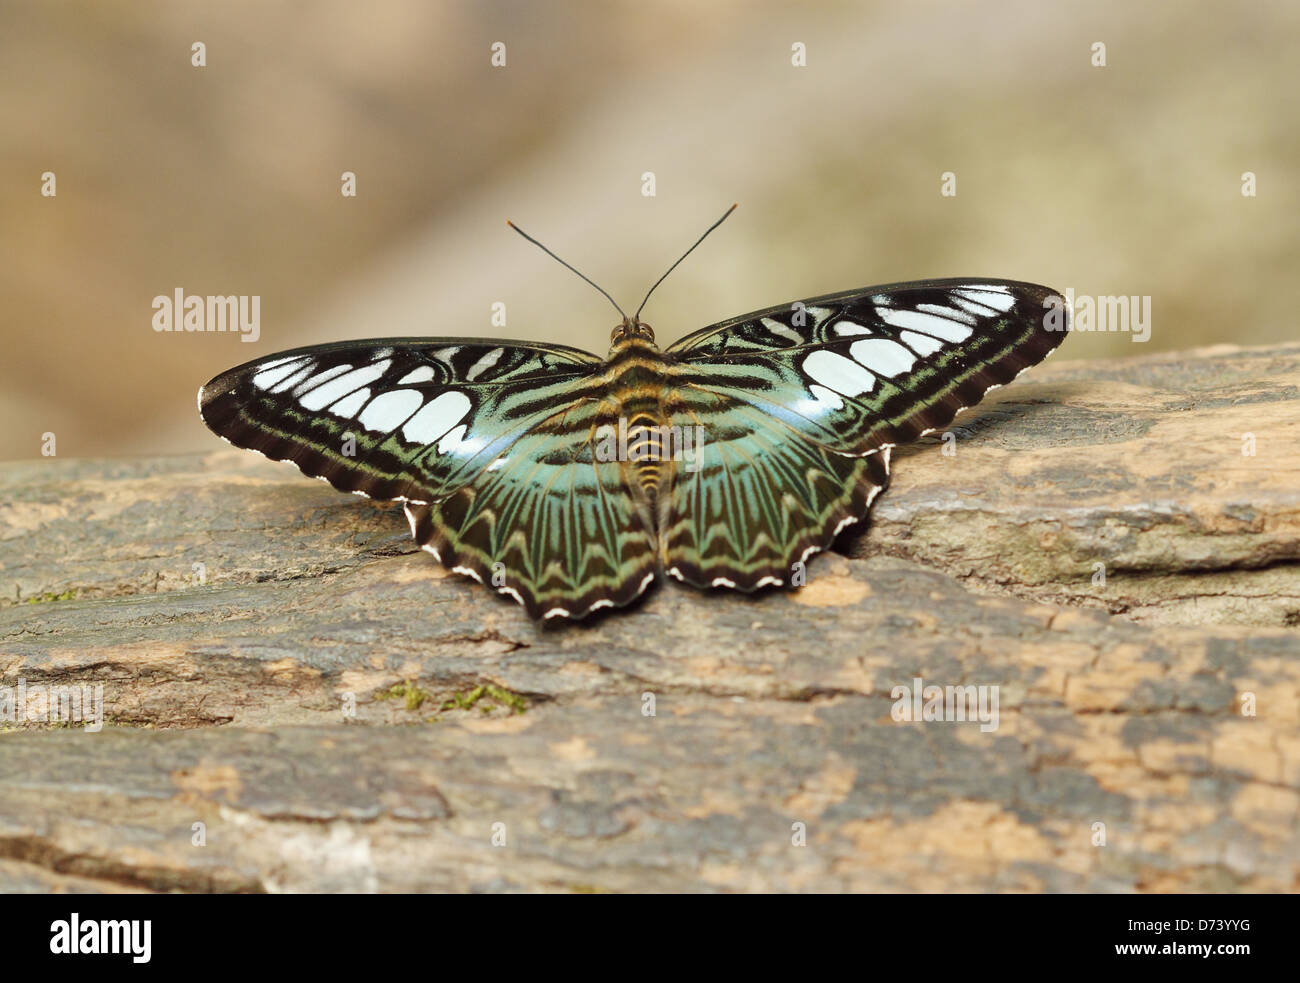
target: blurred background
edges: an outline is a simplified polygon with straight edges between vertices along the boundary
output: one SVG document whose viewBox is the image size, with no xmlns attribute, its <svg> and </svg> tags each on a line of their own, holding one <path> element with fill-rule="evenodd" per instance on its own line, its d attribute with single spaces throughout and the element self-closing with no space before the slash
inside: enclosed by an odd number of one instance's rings
<svg viewBox="0 0 1300 983">
<path fill-rule="evenodd" d="M 0 6 L 0 220 L 3 357 L 0 361 L 0 458 L 39 457 L 43 433 L 55 432 L 59 457 L 170 453 L 221 447 L 195 413 L 195 390 L 221 369 L 289 347 L 339 339 L 399 335 L 468 335 L 559 341 L 604 354 L 616 315 L 605 299 L 505 227 L 509 217 L 630 306 L 732 200 L 742 206 L 659 290 L 644 314 L 664 344 L 711 322 L 771 304 L 872 283 L 963 274 L 1029 279 L 1081 294 L 1151 296 L 1152 332 L 1145 345 L 1124 334 L 1073 334 L 1058 358 L 1126 356 L 1216 343 L 1257 344 L 1296 338 L 1299 4 L 1073 2 L 766 4 L 731 0 L 617 3 L 433 2 L 8 2 Z M 152 299 L 175 292 L 261 296 L 260 340 L 251 345 L 235 334 L 154 332 Z M 356 173 L 356 197 L 341 195 L 343 171 Z M 1241 195 L 1245 171 L 1256 174 L 1257 197 Z M 955 174 L 956 196 L 941 196 L 942 173 Z M 57 195 L 42 196 L 43 173 L 54 172 Z M 193 43 L 205 45 L 206 66 L 191 65 Z M 492 324 L 492 304 L 505 303 L 506 326 Z M 495 42 L 505 44 L 505 66 L 491 64 Z"/>
</svg>

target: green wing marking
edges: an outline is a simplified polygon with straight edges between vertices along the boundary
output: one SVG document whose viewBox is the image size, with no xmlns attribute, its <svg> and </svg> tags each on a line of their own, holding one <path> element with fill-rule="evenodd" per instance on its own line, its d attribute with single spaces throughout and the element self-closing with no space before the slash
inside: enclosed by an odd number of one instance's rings
<svg viewBox="0 0 1300 983">
<path fill-rule="evenodd" d="M 588 398 L 556 408 L 547 418 L 535 421 L 491 466 L 435 504 L 406 506 L 414 538 L 446 565 L 520 601 L 533 618 L 580 617 L 600 608 L 625 605 L 645 591 L 656 577 L 655 538 L 639 487 L 623 461 L 598 459 L 598 434 L 602 426 L 618 427 L 618 406 L 607 400 Z"/>
<path fill-rule="evenodd" d="M 670 576 L 698 587 L 728 587 L 746 591 L 801 582 L 795 565 L 828 547 L 841 530 L 862 518 L 888 479 L 888 452 L 854 457 L 838 453 L 744 400 L 702 388 L 690 387 L 676 394 L 681 416 L 704 428 L 705 437 L 698 460 L 674 463 L 669 489 L 661 501 L 661 534 L 665 568 Z"/>
</svg>

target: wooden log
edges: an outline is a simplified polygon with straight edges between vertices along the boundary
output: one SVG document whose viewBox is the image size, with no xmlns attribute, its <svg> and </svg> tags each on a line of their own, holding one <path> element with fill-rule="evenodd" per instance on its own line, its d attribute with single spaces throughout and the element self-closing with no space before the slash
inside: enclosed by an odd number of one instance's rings
<svg viewBox="0 0 1300 983">
<path fill-rule="evenodd" d="M 0 890 L 697 891 L 1293 891 L 1300 888 L 1300 345 L 1041 366 L 963 417 L 952 431 L 895 454 L 894 486 L 879 499 L 869 531 L 810 563 L 805 588 L 750 597 L 663 587 L 641 606 L 575 626 L 535 626 L 518 607 L 439 567 L 411 544 L 400 508 L 356 499 L 241 451 L 135 461 L 40 460 L 0 468 Z M 986 720 L 899 720 L 921 686 L 977 687 Z M 50 687 L 102 687 L 103 730 L 40 712 Z"/>
</svg>

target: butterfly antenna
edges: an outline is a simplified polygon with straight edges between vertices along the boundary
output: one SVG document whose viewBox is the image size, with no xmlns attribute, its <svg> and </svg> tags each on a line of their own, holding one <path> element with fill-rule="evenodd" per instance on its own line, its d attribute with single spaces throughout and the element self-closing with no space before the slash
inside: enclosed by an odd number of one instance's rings
<svg viewBox="0 0 1300 983">
<path fill-rule="evenodd" d="M 647 293 L 634 316 L 634 320 L 639 320 L 639 316 L 650 296 L 669 274 L 713 231 L 738 207 L 738 202 L 734 204 L 714 223 L 700 237 L 655 283 Z"/>
<path fill-rule="evenodd" d="M 596 289 L 607 298 L 625 320 L 627 316 L 615 301 L 610 294 L 593 281 L 557 255 L 537 240 L 530 236 L 508 219 L 507 224 L 525 239 L 537 246 L 550 256 Z"/>
</svg>

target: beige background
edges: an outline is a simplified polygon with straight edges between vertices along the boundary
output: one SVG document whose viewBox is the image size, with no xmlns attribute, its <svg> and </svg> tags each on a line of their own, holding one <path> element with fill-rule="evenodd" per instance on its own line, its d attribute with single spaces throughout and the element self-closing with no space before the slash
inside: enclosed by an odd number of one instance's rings
<svg viewBox="0 0 1300 983">
<path fill-rule="evenodd" d="M 1151 295 L 1154 325 L 1146 346 L 1123 335 L 1074 335 L 1058 357 L 1114 356 L 1222 342 L 1257 343 L 1294 338 L 1297 193 L 1300 5 L 1292 3 L 876 3 L 805 5 L 738 3 L 329 3 L 19 3 L 0 6 L 0 288 L 3 292 L 0 458 L 34 457 L 52 430 L 60 457 L 166 453 L 218 446 L 193 409 L 196 387 L 227 366 L 298 344 L 379 335 L 486 335 L 559 341 L 603 352 L 616 315 L 604 299 L 504 227 L 510 217 L 629 305 L 732 200 L 742 207 L 658 292 L 644 314 L 664 342 L 737 312 L 848 287 L 929 276 L 982 275 L 1028 279 L 1087 294 Z M 150 325 L 152 297 L 181 287 L 193 294 L 260 294 L 263 337 L 254 345 L 227 334 L 155 334 Z M 358 173 L 359 197 L 339 195 L 342 171 Z M 58 197 L 40 196 L 40 173 L 57 173 Z M 957 173 L 957 197 L 939 196 L 941 172 Z M 507 43 L 507 67 L 490 67 L 491 42 Z M 1257 173 L 1258 198 L 1241 196 L 1241 172 Z M 190 44 L 207 43 L 207 68 L 190 66 Z M 493 301 L 507 303 L 507 328 L 489 324 Z M 1092 42 L 1106 42 L 1108 66 L 1090 66 Z M 807 68 L 790 66 L 794 41 L 807 44 Z M 656 173 L 657 197 L 641 196 L 642 172 Z"/>
</svg>

